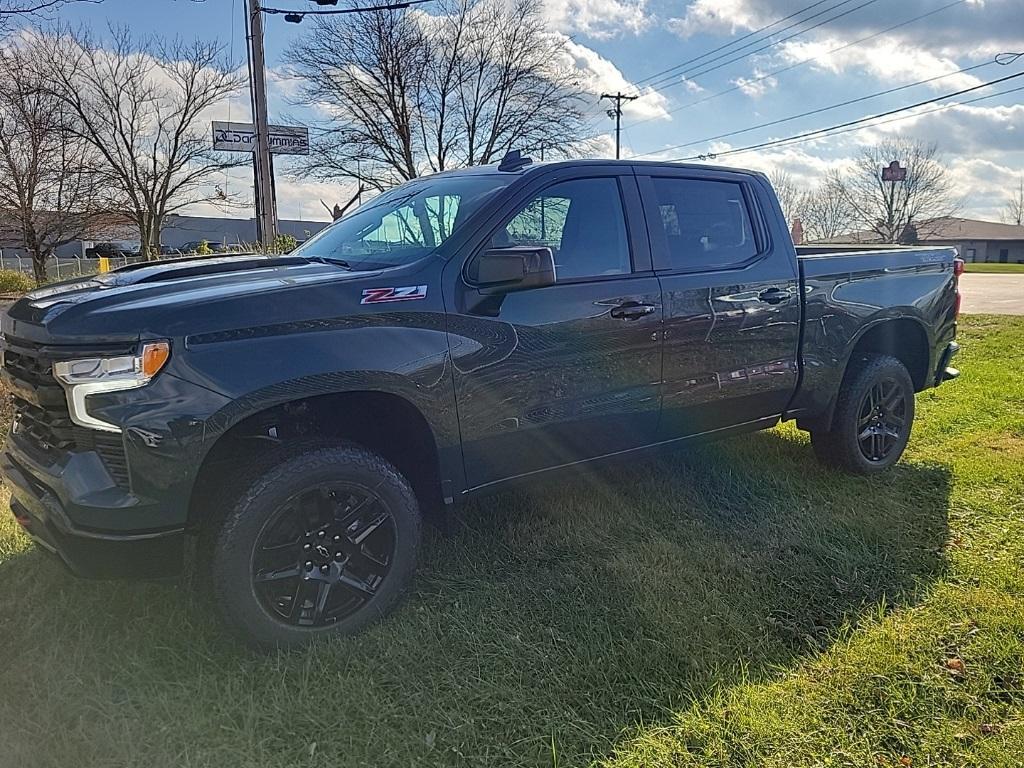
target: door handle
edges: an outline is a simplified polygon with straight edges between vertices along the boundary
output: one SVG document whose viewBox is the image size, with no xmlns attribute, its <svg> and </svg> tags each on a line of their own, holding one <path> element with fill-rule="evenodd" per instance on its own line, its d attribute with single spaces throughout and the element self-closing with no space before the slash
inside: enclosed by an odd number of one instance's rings
<svg viewBox="0 0 1024 768">
<path fill-rule="evenodd" d="M 610 316 L 617 319 L 634 320 L 656 312 L 657 307 L 654 305 L 635 302 L 627 302 L 611 309 Z"/>
<path fill-rule="evenodd" d="M 788 290 L 784 290 L 777 288 L 769 288 L 758 294 L 758 299 L 763 302 L 771 304 L 778 304 L 789 300 L 793 296 Z"/>
</svg>

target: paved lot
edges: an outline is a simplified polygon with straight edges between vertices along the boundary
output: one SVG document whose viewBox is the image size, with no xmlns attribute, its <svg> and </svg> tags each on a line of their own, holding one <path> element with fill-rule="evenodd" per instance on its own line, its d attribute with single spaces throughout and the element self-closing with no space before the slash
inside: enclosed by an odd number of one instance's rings
<svg viewBox="0 0 1024 768">
<path fill-rule="evenodd" d="M 961 310 L 965 313 L 1007 314 L 1024 315 L 1024 275 L 1008 274 L 963 274 L 960 279 L 961 292 L 963 296 Z"/>
</svg>

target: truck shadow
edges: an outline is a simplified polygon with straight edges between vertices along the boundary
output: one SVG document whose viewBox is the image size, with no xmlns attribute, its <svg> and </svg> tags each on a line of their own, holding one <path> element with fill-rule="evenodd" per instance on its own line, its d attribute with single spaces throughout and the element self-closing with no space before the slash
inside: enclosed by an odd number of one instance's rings
<svg viewBox="0 0 1024 768">
<path fill-rule="evenodd" d="M 608 754 L 623 731 L 638 723 L 655 724 L 714 686 L 755 679 L 828 647 L 842 626 L 885 603 L 889 610 L 912 602 L 943 569 L 951 472 L 944 466 L 905 462 L 881 478 L 854 478 L 817 467 L 806 442 L 789 430 L 753 436 L 481 501 L 460 512 L 453 535 L 430 534 L 413 593 L 398 614 L 362 636 L 292 655 L 252 656 L 238 649 L 215 628 L 208 609 L 182 586 L 75 582 L 34 552 L 10 556 L 0 566 L 0 632 L 11 655 L 0 676 L 0 717 L 16 726 L 13 755 L 30 754 L 45 733 L 54 759 L 74 763 L 82 750 L 114 763 L 160 745 L 203 761 L 231 753 L 239 763 L 278 764 L 313 741 L 324 762 L 381 764 L 550 764 L 554 744 L 561 764 L 578 764 Z M 319 692 L 345 691 L 326 714 Z M 75 724 L 54 740 L 54 721 Z M 373 756 L 386 743 L 386 758 Z"/>
</svg>

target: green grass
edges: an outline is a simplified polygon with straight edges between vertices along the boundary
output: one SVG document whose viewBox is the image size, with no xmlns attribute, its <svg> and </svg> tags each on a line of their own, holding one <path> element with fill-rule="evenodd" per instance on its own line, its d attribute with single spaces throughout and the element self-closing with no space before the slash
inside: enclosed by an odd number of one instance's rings
<svg viewBox="0 0 1024 768">
<path fill-rule="evenodd" d="M 752 766 L 1017 766 L 1024 751 L 1024 319 L 975 316 L 962 325 L 961 380 L 919 396 L 919 419 L 906 460 L 882 478 L 853 478 L 817 467 L 803 434 L 786 427 L 586 478 L 499 496 L 466 509 L 452 538 L 431 534 L 413 592 L 397 614 L 361 637 L 289 655 L 254 656 L 230 644 L 184 585 L 93 583 L 72 580 L 31 547 L 6 519 L 0 525 L 0 766 L 268 766 Z"/>
<path fill-rule="evenodd" d="M 967 273 L 990 273 L 1013 274 L 1024 274 L 1024 264 L 1010 263 L 965 263 L 965 269 Z"/>
</svg>

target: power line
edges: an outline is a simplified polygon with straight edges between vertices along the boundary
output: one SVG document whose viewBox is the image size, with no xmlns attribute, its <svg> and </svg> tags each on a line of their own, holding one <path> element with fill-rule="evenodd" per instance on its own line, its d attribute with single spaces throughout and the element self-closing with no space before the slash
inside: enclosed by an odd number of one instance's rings
<svg viewBox="0 0 1024 768">
<path fill-rule="evenodd" d="M 946 103 L 932 109 L 905 115 L 900 115 L 866 125 L 860 125 L 832 131 L 825 136 L 829 137 L 837 136 L 867 128 L 871 128 L 945 111 L 957 106 L 963 106 L 1019 92 L 1024 90 L 1024 85 L 1014 88 L 965 100 Z M 814 140 L 815 137 L 808 138 L 792 137 L 785 139 L 780 139 L 773 147 L 787 147 Z M 715 158 L 745 152 L 748 148 L 741 148 L 734 150 L 729 150 L 712 155 Z M 712 156 L 696 156 L 691 158 L 673 160 L 665 162 L 680 162 L 696 159 L 711 159 Z"/>
<path fill-rule="evenodd" d="M 389 3 L 379 5 L 338 9 L 312 10 L 296 10 L 272 8 L 261 8 L 262 13 L 270 15 L 284 15 L 285 21 L 296 23 L 300 23 L 306 15 L 334 15 L 358 13 L 375 11 L 398 10 L 433 1 L 434 0 L 402 0 L 401 2 Z"/>
<path fill-rule="evenodd" d="M 754 30 L 739 38 L 726 42 L 711 50 L 668 68 L 645 77 L 637 81 L 637 85 L 653 80 L 724 49 L 732 46 L 762 32 L 776 25 L 788 20 L 831 0 L 819 0 L 811 5 L 800 9 L 790 15 Z"/>
<path fill-rule="evenodd" d="M 828 127 L 798 134 L 793 136 L 762 142 L 744 147 L 727 150 L 721 152 L 666 160 L 666 162 L 682 162 L 694 160 L 709 159 L 770 147 L 790 142 L 797 143 L 866 123 L 870 121 L 915 109 L 947 99 L 982 89 L 1024 76 L 1023 71 L 968 88 L 956 91 L 913 104 Z M 1008 91 L 1000 94 L 993 94 L 983 98 L 990 98 L 1012 92 Z"/>
<path fill-rule="evenodd" d="M 866 0 L 858 5 L 832 17 L 824 20 L 803 30 L 797 32 L 782 39 L 766 45 L 730 60 L 706 69 L 698 73 L 694 76 L 699 76 L 721 68 L 730 64 L 748 57 L 762 51 L 780 44 L 798 36 L 874 3 L 879 0 Z M 645 86 L 653 91 L 659 91 L 666 87 L 679 84 L 683 80 L 676 80 L 674 76 L 668 80 L 661 81 Z M 843 1 L 817 14 L 802 20 L 779 31 L 785 31 L 793 27 L 811 20 L 823 14 L 833 10 L 853 0 L 843 0 Z M 763 38 L 722 55 L 728 56 L 751 45 L 755 45 L 769 38 Z M 598 137 L 603 134 L 595 134 L 582 137 L 580 140 L 583 141 Z M 719 56 L 697 66 L 701 67 L 723 57 Z M 631 124 L 633 126 L 654 118 L 652 118 Z M 683 73 L 678 77 L 684 77 L 689 73 Z M 802 12 L 801 11 L 796 14 L 791 14 L 791 16 L 796 15 Z M 697 59 L 704 58 L 701 55 Z M 959 3 L 965 0 L 958 0 Z M 724 46 L 720 46 L 717 50 Z M 808 8 L 814 7 L 813 5 Z"/>
<path fill-rule="evenodd" d="M 945 5 L 901 22 L 874 33 L 829 50 L 818 56 L 810 57 L 778 69 L 761 76 L 748 82 L 751 84 L 761 82 L 767 79 L 794 69 L 801 66 L 878 37 L 894 30 L 908 25 L 965 2 L 967 0 L 954 0 Z M 737 85 L 667 111 L 665 114 L 674 114 L 688 108 L 711 100 L 723 95 L 739 90 L 742 86 Z M 662 119 L 663 115 L 656 115 L 627 124 L 625 127 L 630 128 L 656 120 Z M 581 137 L 581 141 L 597 138 L 605 134 L 601 132 Z"/>
<path fill-rule="evenodd" d="M 746 82 L 742 85 L 736 85 L 682 105 L 666 112 L 665 114 L 673 114 L 739 90 L 745 85 L 751 85 L 756 84 L 797 68 L 813 61 L 818 61 L 825 57 L 876 38 L 900 28 L 966 2 L 968 0 L 954 0 L 945 5 L 901 22 L 874 33 L 834 48 L 819 55 L 806 58 L 799 61 L 772 71 Z M 634 127 L 661 118 L 661 116 L 654 116 L 631 123 L 627 127 Z"/>
<path fill-rule="evenodd" d="M 994 64 L 1007 65 L 1015 61 L 1024 54 L 1010 54 L 1008 59 L 1001 54 L 992 60 L 933 77 L 844 101 L 798 114 L 785 117 L 757 125 L 720 134 L 658 150 L 657 152 L 671 151 L 725 138 L 736 136 L 756 130 L 773 126 L 858 103 L 937 81 L 948 77 L 973 71 Z M 637 156 L 655 154 L 655 152 L 646 152 Z"/>
<path fill-rule="evenodd" d="M 704 75 L 783 43 L 846 16 L 874 3 L 879 0 L 866 0 L 857 5 L 811 26 L 782 38 L 774 41 L 736 57 L 710 67 L 703 68 L 707 65 L 764 41 L 769 38 L 757 40 L 704 62 L 697 66 L 698 71 L 689 70 L 653 83 L 648 83 L 647 87 L 659 91 L 682 82 L 681 78 L 690 79 Z M 852 1 L 853 0 L 843 0 L 843 2 L 778 31 L 783 32 L 818 17 Z"/>
</svg>

